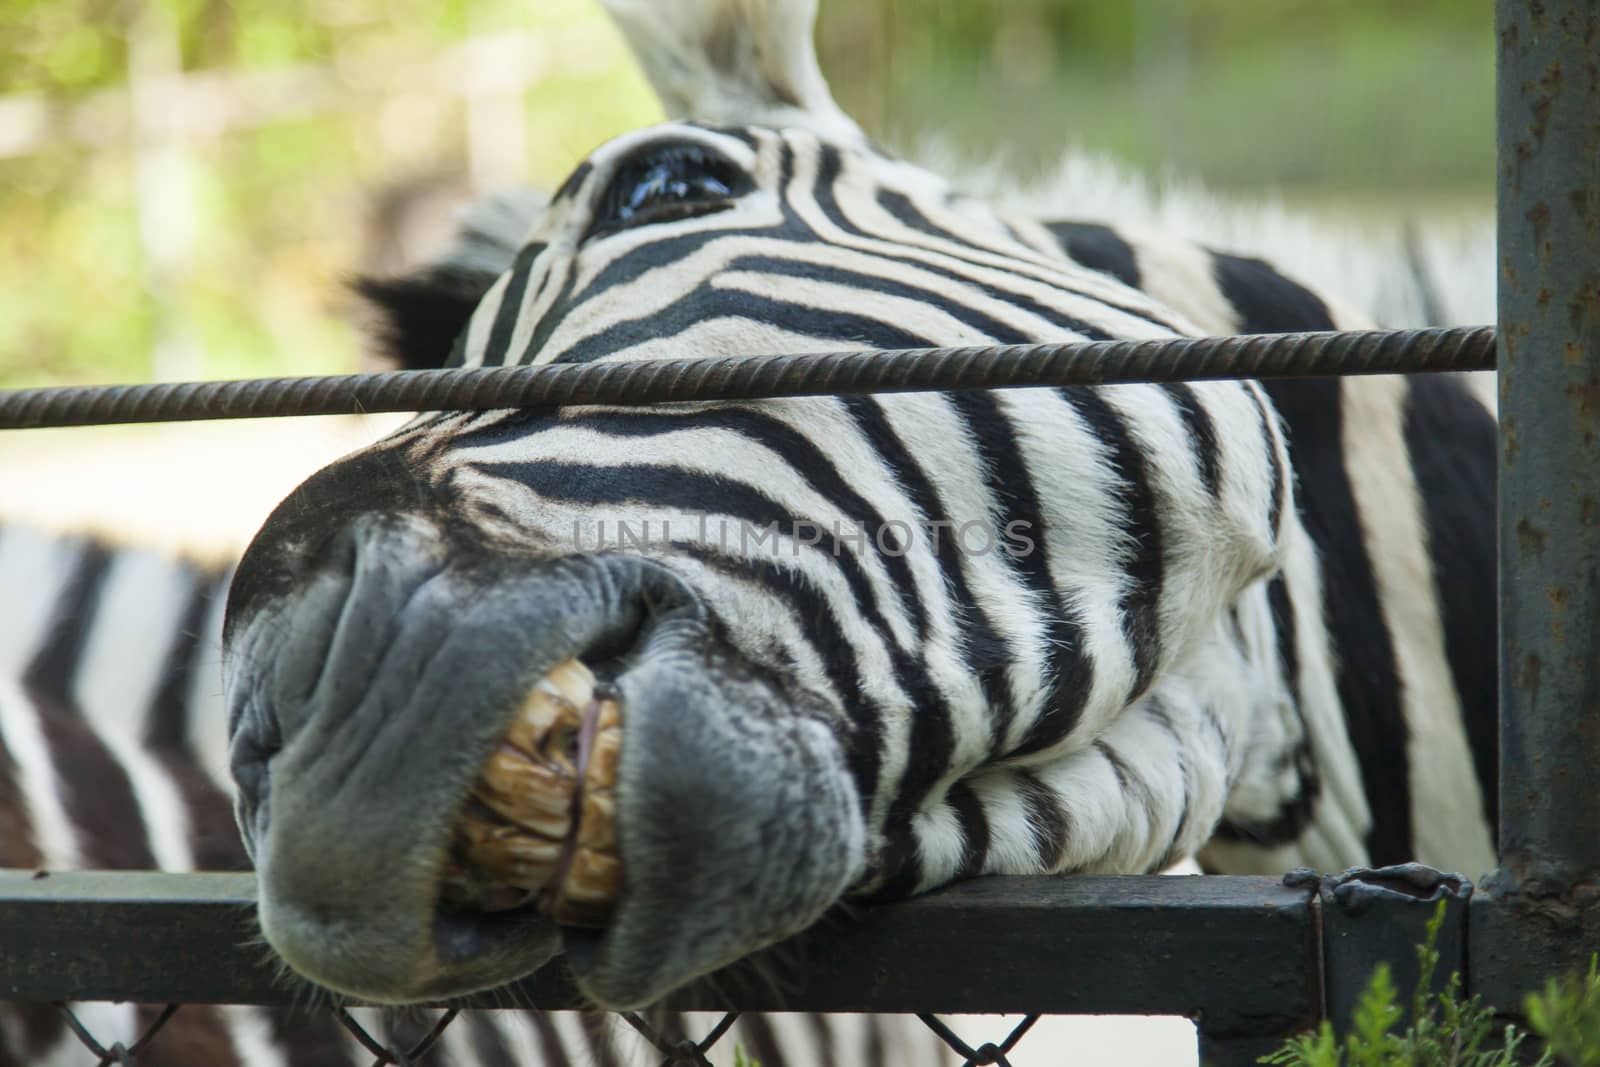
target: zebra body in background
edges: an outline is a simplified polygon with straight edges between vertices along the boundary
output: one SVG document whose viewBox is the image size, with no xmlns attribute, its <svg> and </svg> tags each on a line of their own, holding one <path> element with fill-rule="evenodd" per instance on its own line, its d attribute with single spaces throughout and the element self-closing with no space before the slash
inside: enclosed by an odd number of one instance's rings
<svg viewBox="0 0 1600 1067">
<path fill-rule="evenodd" d="M 1242 506 L 1193 518 L 1194 553 L 1214 520 L 1233 520 L 1256 540 L 1226 579 L 1245 590 L 1187 641 L 1215 657 L 1166 677 L 1158 665 L 1126 664 L 1161 700 L 1110 701 L 1088 740 L 1085 774 L 1050 780 L 1046 759 L 1010 759 L 970 779 L 950 769 L 989 742 L 955 731 L 938 766 L 912 767 L 919 723 L 906 717 L 901 754 L 876 757 L 948 798 L 900 820 L 912 833 L 880 857 L 875 893 L 888 896 L 986 870 L 1149 869 L 1200 849 L 1210 868 L 1235 871 L 1422 857 L 1484 870 L 1492 860 L 1492 733 L 1493 663 L 1475 626 L 1493 639 L 1492 558 L 1475 539 L 1494 466 L 1473 467 L 1493 423 L 1456 381 L 1386 380 L 1076 392 L 1054 408 L 1103 459 L 1054 474 L 1088 501 L 1085 517 L 1051 512 L 1103 555 L 1101 601 L 1115 625 L 1074 640 L 1160 644 L 1189 624 L 1173 585 L 1218 580 L 1169 561 L 1158 594 L 1137 576 L 1138 555 L 1105 548 L 1142 531 L 1129 517 L 1171 506 L 1156 497 L 1208 485 Z M 459 254 L 412 278 L 368 286 L 388 315 L 390 351 L 406 366 L 440 363 L 459 335 L 462 360 L 649 357 L 654 351 L 783 350 L 1082 336 L 1252 332 L 1365 324 L 1259 262 L 1094 221 L 1037 222 L 947 194 L 863 147 L 832 116 L 820 131 L 802 108 L 794 130 L 669 127 L 602 150 L 543 208 L 509 212 Z M 225 813 L 230 794 L 216 671 L 221 576 L 163 558 L 0 530 L 0 579 L 23 572 L 37 607 L 7 625 L 0 797 L 7 865 L 241 868 L 247 861 Z M 570 526 L 580 503 L 638 499 L 626 471 L 710 464 L 729 438 L 759 437 L 775 480 L 789 464 L 802 480 L 766 488 L 790 502 L 809 492 L 869 515 L 909 492 L 919 512 L 951 493 L 994 494 L 985 509 L 1013 515 L 1021 502 L 1007 472 L 1050 470 L 1017 399 L 941 414 L 928 448 L 906 448 L 907 424 L 888 399 L 846 404 L 720 406 L 723 412 L 568 412 L 547 428 L 500 414 L 427 418 L 368 454 L 428 466 L 467 443 L 500 464 L 534 431 L 584 457 L 577 467 L 616 473 L 615 494 L 536 514 L 551 543 L 605 544 L 603 531 Z M 695 565 L 811 597 L 799 625 L 849 627 L 836 603 L 879 604 L 858 649 L 877 641 L 891 661 L 909 633 L 938 637 L 935 587 L 944 584 L 989 630 L 947 639 L 993 658 L 980 674 L 995 705 L 1052 688 L 1014 649 L 1025 630 L 1048 625 L 1049 574 L 1006 573 L 1007 559 L 874 554 L 870 544 L 838 556 L 863 560 L 840 588 L 819 571 L 795 579 L 701 551 Z M 741 262 L 675 218 L 602 266 L 558 253 L 578 225 L 561 219 L 603 199 L 603 170 L 680 168 L 723 185 L 768 166 L 788 202 L 760 228 L 785 230 L 783 248 L 730 241 Z M 164 1062 L 310 1062 L 361 1062 L 332 1023 L 265 1009 L 185 1009 Z M 572 1020 L 489 1012 L 448 1033 L 446 1062 L 513 1062 L 512 1047 L 604 1060 L 607 1037 Z M 909 1049 L 870 1023 L 754 1021 L 734 1039 L 764 1063 L 822 1061 L 821 1048 Z M 61 1028 L 27 1013 L 2 1019 L 0 1061 L 43 1062 L 49 1046 L 76 1063 Z M 718 329 L 692 302 L 709 284 L 768 303 L 770 332 Z M 910 182 L 874 199 L 874 232 L 819 194 L 849 186 L 862 159 Z M 526 545 L 529 513 L 499 514 L 464 496 L 477 538 Z M 802 659 L 812 636 L 724 610 L 723 625 Z M 106 654 L 130 631 L 154 638 L 140 675 Z M 845 704 L 851 671 L 813 662 L 817 687 Z M 859 670 L 863 687 L 914 667 L 901 660 Z M 1219 693 L 1255 711 L 1213 727 Z M 832 453 L 875 419 L 871 453 Z M 795 315 L 797 305 L 830 309 L 824 329 Z M 535 224 L 554 233 L 542 248 L 522 243 Z M 885 466 L 902 481 L 850 483 Z M 1019 714 L 1006 742 L 1031 740 Z M 1008 609 L 984 591 L 1011 586 Z M 756 321 L 745 303 L 727 321 Z M 829 153 L 830 130 L 850 151 Z M 680 434 L 689 452 L 661 449 Z M 549 479 L 533 492 L 561 499 Z"/>
</svg>

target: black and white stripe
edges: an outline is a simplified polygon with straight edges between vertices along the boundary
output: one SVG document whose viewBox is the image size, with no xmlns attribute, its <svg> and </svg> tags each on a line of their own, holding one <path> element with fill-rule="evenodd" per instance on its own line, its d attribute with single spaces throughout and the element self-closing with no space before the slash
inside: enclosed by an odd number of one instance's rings
<svg viewBox="0 0 1600 1067">
<path fill-rule="evenodd" d="M 479 415 L 442 418 L 395 444 L 420 471 L 448 471 L 455 498 L 540 543 L 603 545 L 619 519 L 673 532 L 653 553 L 700 589 L 749 653 L 789 664 L 875 740 L 857 762 L 882 851 L 876 889 L 892 894 L 981 870 L 1127 869 L 1123 818 L 1191 852 L 1221 825 L 1207 860 L 1226 870 L 1308 861 L 1327 867 L 1410 858 L 1480 870 L 1492 864 L 1492 766 L 1481 698 L 1488 648 L 1482 479 L 1493 422 L 1453 380 L 1353 379 L 1345 382 L 1231 383 L 720 405 L 658 412 L 570 410 L 553 419 Z M 1337 328 L 1364 324 L 1258 260 L 1088 223 L 1006 220 L 920 171 L 795 130 L 725 130 L 687 125 L 629 135 L 591 157 L 466 324 L 452 359 L 468 365 L 1090 338 Z M 581 241 L 604 188 L 629 161 L 687 146 L 747 169 L 755 191 L 706 217 Z M 971 556 L 919 538 L 902 557 L 883 552 L 876 531 L 976 520 L 1046 532 L 1034 554 Z M 728 545 L 696 523 L 708 511 L 714 524 L 786 522 L 866 531 L 865 545 L 825 534 L 816 544 Z M 1203 718 L 1174 714 L 1199 659 L 1238 657 L 1237 677 L 1209 679 L 1208 704 L 1232 748 L 1209 763 Z M 1058 761 L 1113 782 L 1130 807 L 1098 823 L 1077 813 Z M 1106 732 L 1150 720 L 1178 736 L 1185 758 L 1125 756 Z M 1182 827 L 1142 776 L 1183 781 Z M 1031 767 L 1026 783 L 996 787 L 997 764 Z M 1074 843 L 1040 838 L 1039 826 L 1070 825 Z M 1153 846 L 1138 853 L 1142 870 L 1167 855 Z M 1061 810 L 1040 815 L 1041 788 Z"/>
</svg>

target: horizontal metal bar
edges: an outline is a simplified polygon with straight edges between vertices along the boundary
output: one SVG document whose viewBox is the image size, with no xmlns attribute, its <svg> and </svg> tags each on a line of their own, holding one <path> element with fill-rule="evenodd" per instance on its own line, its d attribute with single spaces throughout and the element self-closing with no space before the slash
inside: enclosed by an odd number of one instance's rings
<svg viewBox="0 0 1600 1067">
<path fill-rule="evenodd" d="M 1312 888 L 1286 889 L 1276 877 L 1149 877 L 984 878 L 910 901 L 833 916 L 804 934 L 673 998 L 680 1009 L 1099 1013 L 1142 1012 L 1196 1016 L 1210 1036 L 1278 1033 L 1308 1022 L 1319 1004 Z M 254 927 L 255 882 L 251 875 L 0 871 L 0 1000 L 94 1000 L 279 1004 L 306 1000 L 306 988 L 282 977 Z M 475 1006 L 573 1007 L 579 999 L 559 960 L 521 984 L 514 994 L 480 996 Z"/>
<path fill-rule="evenodd" d="M 237 997 L 244 1003 L 290 1003 L 296 987 L 281 981 L 256 928 L 253 875 L 208 873 L 36 872 L 0 869 L 0 999 L 38 1001 L 74 999 L 215 1003 Z"/>
<path fill-rule="evenodd" d="M 378 374 L 139 385 L 48 388 L 0 392 L 0 430 L 99 424 L 458 409 L 471 410 L 576 404 L 628 405 L 711 400 L 1240 378 L 1265 378 L 1479 370 L 1494 368 L 1494 329 L 1486 326 L 1440 330 L 1335 332 L 879 351 L 391 372 Z"/>
<path fill-rule="evenodd" d="M 1286 888 L 1278 877 L 1081 876 L 1056 878 L 993 878 L 964 883 L 912 901 L 865 911 L 859 923 L 831 922 L 763 956 L 756 975 L 725 975 L 717 982 L 738 997 L 738 1007 L 759 1010 L 1099 1013 L 1156 1013 L 1203 1017 L 1209 1033 L 1278 1031 L 1313 1018 L 1318 1002 L 1315 925 L 1310 890 Z M 760 970 L 780 966 L 785 958 L 801 960 L 798 981 L 763 992 Z M 698 992 L 685 1006 L 720 1007 Z"/>
</svg>

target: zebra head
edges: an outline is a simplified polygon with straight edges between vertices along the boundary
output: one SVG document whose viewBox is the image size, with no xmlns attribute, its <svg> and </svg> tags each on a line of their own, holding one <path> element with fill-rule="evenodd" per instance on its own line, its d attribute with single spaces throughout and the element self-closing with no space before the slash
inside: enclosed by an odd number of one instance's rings
<svg viewBox="0 0 1600 1067">
<path fill-rule="evenodd" d="M 1275 422 L 1251 387 L 1223 382 L 1189 389 L 796 400 L 638 409 L 430 414 L 315 475 L 277 508 L 247 552 L 231 592 L 225 650 L 238 816 L 259 872 L 265 938 L 296 969 L 323 985 L 379 1001 L 433 998 L 490 987 L 531 972 L 565 947 L 582 990 L 603 1005 L 634 1006 L 807 926 L 848 893 L 896 896 L 982 871 L 1151 870 L 1206 841 L 1239 766 L 1233 719 L 1257 698 L 1238 641 L 1204 657 L 1240 594 L 1273 568 L 1290 492 Z M 574 362 L 1184 333 L 1189 321 L 1108 274 L 1074 263 L 1047 229 L 955 194 L 941 178 L 875 151 L 829 99 L 806 41 L 812 3 L 612 3 L 676 121 L 623 136 L 597 149 L 532 217 L 503 271 L 448 267 L 385 289 L 397 348 L 408 365 Z M 482 817 L 484 768 L 507 755 L 508 736 L 531 707 L 549 763 L 579 796 L 545 811 L 547 838 L 481 831 L 504 863 L 598 900 L 591 927 L 551 920 L 548 894 L 512 900 L 460 891 L 462 826 Z M 1122 713 L 1159 689 L 1147 720 Z"/>
</svg>

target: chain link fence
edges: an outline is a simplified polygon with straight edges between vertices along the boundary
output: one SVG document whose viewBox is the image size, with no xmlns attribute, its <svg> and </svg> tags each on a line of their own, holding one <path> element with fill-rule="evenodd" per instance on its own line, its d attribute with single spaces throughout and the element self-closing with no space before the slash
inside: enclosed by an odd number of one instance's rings
<svg viewBox="0 0 1600 1067">
<path fill-rule="evenodd" d="M 405 1047 L 375 1036 L 343 1006 L 326 1009 L 372 1059 L 372 1067 L 416 1067 L 436 1061 L 431 1057 L 447 1030 L 461 1015 L 461 1009 L 443 1009 L 422 1036 Z M 612 1016 L 625 1024 L 660 1054 L 659 1067 L 714 1067 L 707 1054 L 731 1032 L 741 1013 L 727 1012 L 699 1038 L 674 1035 L 666 1026 L 654 1026 L 638 1012 L 617 1012 Z M 158 1067 L 157 1060 L 141 1058 L 157 1036 L 185 1006 L 175 1003 L 165 1005 L 131 1044 L 118 1041 L 104 1044 L 65 1002 L 52 1005 L 73 1036 L 94 1058 L 97 1067 Z M 1025 1016 L 1002 1041 L 971 1045 L 942 1020 L 932 1013 L 917 1013 L 916 1018 L 962 1061 L 962 1067 L 993 1065 L 1010 1067 L 1008 1056 L 1040 1018 L 1037 1014 Z"/>
</svg>

